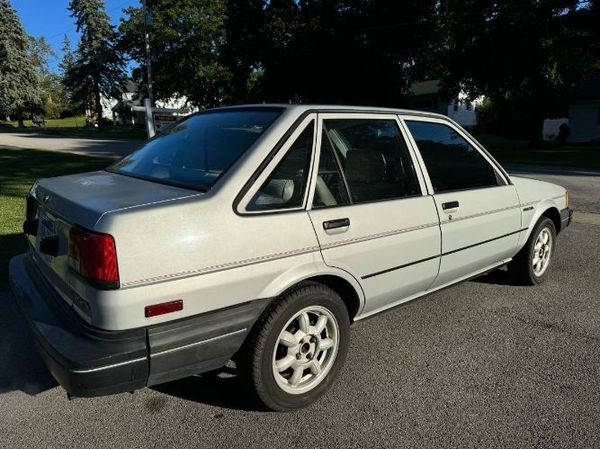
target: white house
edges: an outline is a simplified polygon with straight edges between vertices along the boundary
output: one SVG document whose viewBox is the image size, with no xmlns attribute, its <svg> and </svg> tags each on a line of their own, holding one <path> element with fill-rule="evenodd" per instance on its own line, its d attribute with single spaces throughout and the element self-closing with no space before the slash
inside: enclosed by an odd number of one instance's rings
<svg viewBox="0 0 600 449">
<path fill-rule="evenodd" d="M 545 119 L 543 122 L 542 137 L 544 141 L 556 141 L 559 137 L 560 131 L 563 124 L 568 126 L 569 122 L 568 118 L 562 117 L 564 118 L 549 119 Z"/>
<path fill-rule="evenodd" d="M 568 116 L 570 131 L 569 142 L 585 142 L 600 141 L 600 77 L 583 81 L 577 87 L 574 95 L 569 105 Z"/>
<path fill-rule="evenodd" d="M 143 94 L 140 94 L 137 84 L 131 80 L 128 80 L 125 85 L 120 99 L 101 97 L 102 113 L 103 118 L 111 120 L 115 123 L 132 125 L 132 126 L 145 124 L 145 112 L 143 104 Z M 166 100 L 156 100 L 155 105 L 154 112 L 159 112 L 165 114 L 172 114 L 185 115 L 197 111 L 197 108 L 190 107 L 186 105 L 187 101 L 187 97 L 173 97 Z"/>
<path fill-rule="evenodd" d="M 449 100 L 441 94 L 441 84 L 440 80 L 429 80 L 427 81 L 415 82 L 410 85 L 409 90 L 410 95 L 407 102 L 407 106 L 411 109 L 428 111 L 439 113 L 446 115 L 465 127 L 473 127 L 477 125 L 477 108 L 482 104 L 484 97 L 479 97 L 473 101 L 469 101 L 465 92 L 460 91 L 457 97 Z"/>
</svg>

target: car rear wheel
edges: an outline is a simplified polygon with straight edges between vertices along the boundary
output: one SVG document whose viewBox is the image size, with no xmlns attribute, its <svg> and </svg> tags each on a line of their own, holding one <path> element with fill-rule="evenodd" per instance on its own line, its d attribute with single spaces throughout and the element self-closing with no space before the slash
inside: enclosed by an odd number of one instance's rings
<svg viewBox="0 0 600 449">
<path fill-rule="evenodd" d="M 286 411 L 302 408 L 316 401 L 329 389 L 343 364 L 347 352 L 349 335 L 349 316 L 344 303 L 337 293 L 322 284 L 308 282 L 299 285 L 278 299 L 266 312 L 254 329 L 239 355 L 245 383 L 251 395 L 267 408 L 278 411 Z"/>
<path fill-rule="evenodd" d="M 554 253 L 556 238 L 556 229 L 552 220 L 543 216 L 533 230 L 526 245 L 508 266 L 509 273 L 511 273 L 516 282 L 523 285 L 534 285 L 542 283 L 547 276 Z"/>
</svg>

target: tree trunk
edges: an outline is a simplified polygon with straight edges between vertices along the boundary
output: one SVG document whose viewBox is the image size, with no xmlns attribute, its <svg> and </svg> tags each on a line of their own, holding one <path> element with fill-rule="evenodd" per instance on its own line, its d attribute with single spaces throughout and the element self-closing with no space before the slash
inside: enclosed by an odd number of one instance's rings
<svg viewBox="0 0 600 449">
<path fill-rule="evenodd" d="M 17 115 L 18 125 L 19 128 L 23 128 L 25 126 L 24 124 L 23 111 L 19 110 L 18 110 L 16 114 Z"/>
</svg>

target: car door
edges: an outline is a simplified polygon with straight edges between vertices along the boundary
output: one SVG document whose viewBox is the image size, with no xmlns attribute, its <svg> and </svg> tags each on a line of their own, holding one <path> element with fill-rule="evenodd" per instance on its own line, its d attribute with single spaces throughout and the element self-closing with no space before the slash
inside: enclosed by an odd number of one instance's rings
<svg viewBox="0 0 600 449">
<path fill-rule="evenodd" d="M 403 117 L 402 122 L 406 126 L 423 168 L 439 215 L 442 235 L 442 252 L 439 274 L 431 288 L 436 288 L 503 262 L 515 254 L 522 229 L 520 204 L 516 189 L 505 175 L 489 157 L 477 147 L 465 133 L 449 121 L 440 119 L 417 117 Z"/>
<path fill-rule="evenodd" d="M 439 268 L 440 240 L 439 220 L 433 198 L 427 195 L 423 176 L 416 168 L 413 152 L 407 144 L 397 116 L 390 114 L 343 114 L 323 113 L 318 115 L 317 144 L 318 153 L 313 170 L 312 189 L 309 198 L 309 214 L 314 227 L 325 263 L 347 271 L 360 281 L 367 301 L 361 314 L 368 314 L 385 308 L 426 290 L 436 277 Z"/>
</svg>

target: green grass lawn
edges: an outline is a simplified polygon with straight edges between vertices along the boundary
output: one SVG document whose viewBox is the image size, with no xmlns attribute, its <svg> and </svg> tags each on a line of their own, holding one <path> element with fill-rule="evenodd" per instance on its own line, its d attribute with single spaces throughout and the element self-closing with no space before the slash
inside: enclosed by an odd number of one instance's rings
<svg viewBox="0 0 600 449">
<path fill-rule="evenodd" d="M 84 127 L 86 124 L 86 116 L 79 116 L 77 117 L 71 117 L 59 119 L 46 119 L 46 128 L 69 128 Z M 24 124 L 26 128 L 43 129 L 34 124 L 31 120 L 25 120 Z M 3 122 L 5 125 L 13 127 L 18 127 L 18 123 L 15 121 L 11 121 L 9 122 Z"/>
<path fill-rule="evenodd" d="M 527 141 L 516 140 L 483 134 L 474 134 L 477 139 L 496 159 L 502 163 L 524 164 L 544 166 L 559 166 L 595 169 L 600 169 L 600 143 L 590 144 L 566 144 L 562 145 L 551 142 L 533 144 Z"/>
<path fill-rule="evenodd" d="M 32 184 L 36 179 L 101 169 L 109 165 L 112 161 L 108 159 L 44 151 L 24 149 L 8 149 L 0 147 L 0 210 L 0 291 L 8 289 L 8 263 L 10 258 L 26 249 L 25 241 L 21 231 L 25 213 L 25 198 Z"/>
<path fill-rule="evenodd" d="M 17 121 L 5 122 L 7 121 L 0 122 L 0 131 L 9 132 L 35 132 L 73 137 L 107 139 L 146 139 L 146 130 L 127 126 L 107 126 L 100 130 L 96 128 L 86 126 L 86 119 L 84 115 L 79 117 L 71 117 L 60 119 L 47 119 L 45 126 L 40 127 L 34 124 L 29 120 L 24 121 L 25 128 L 19 128 Z"/>
</svg>

